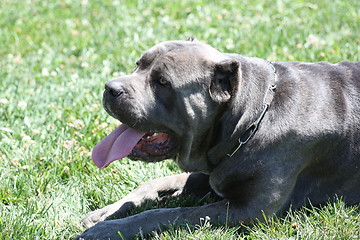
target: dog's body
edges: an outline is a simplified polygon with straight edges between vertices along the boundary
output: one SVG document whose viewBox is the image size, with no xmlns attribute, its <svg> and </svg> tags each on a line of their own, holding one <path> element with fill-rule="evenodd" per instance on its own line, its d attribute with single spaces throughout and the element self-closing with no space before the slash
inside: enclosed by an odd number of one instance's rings
<svg viewBox="0 0 360 240">
<path fill-rule="evenodd" d="M 92 239 L 120 239 L 118 232 L 129 239 L 141 231 L 145 234 L 159 229 L 161 225 L 176 223 L 198 224 L 201 218 L 210 217 L 210 222 L 234 225 L 254 219 L 261 219 L 264 214 L 281 214 L 291 206 L 297 208 L 310 202 L 314 205 L 324 203 L 333 196 L 341 196 L 347 203 L 354 204 L 360 202 L 360 63 L 341 62 L 337 64 L 288 62 L 272 63 L 256 58 L 249 58 L 234 54 L 223 54 L 208 45 L 195 41 L 174 41 L 162 43 L 148 50 L 138 62 L 138 68 L 134 73 L 108 82 L 104 94 L 104 106 L 108 113 L 125 124 L 120 127 L 94 149 L 94 161 L 101 169 L 113 161 L 128 155 L 133 159 L 151 162 L 173 157 L 186 173 L 155 180 L 142 185 L 128 196 L 118 202 L 89 214 L 83 221 L 87 227 L 97 224 L 77 238 Z M 182 194 L 205 194 L 212 190 L 222 197 L 222 201 L 199 207 L 159 209 L 151 210 L 132 216 L 123 218 L 131 207 L 141 205 L 150 200 L 159 199 L 166 192 L 170 197 Z M 103 221 L 114 216 L 121 219 Z M 121 144 L 128 144 L 119 150 Z"/>
</svg>

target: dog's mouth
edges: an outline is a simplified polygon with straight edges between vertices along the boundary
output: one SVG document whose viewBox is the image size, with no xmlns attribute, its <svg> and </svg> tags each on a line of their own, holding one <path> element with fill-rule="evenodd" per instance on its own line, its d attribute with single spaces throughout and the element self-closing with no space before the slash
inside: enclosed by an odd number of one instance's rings
<svg viewBox="0 0 360 240">
<path fill-rule="evenodd" d="M 92 154 L 93 162 L 100 168 L 104 168 L 114 161 L 128 156 L 134 160 L 140 160 L 148 162 L 155 162 L 176 156 L 176 139 L 172 134 L 164 132 L 141 132 L 122 124 L 109 135 L 106 137 L 94 147 Z"/>
<path fill-rule="evenodd" d="M 171 135 L 167 133 L 163 132 L 149 132 L 144 135 L 138 142 L 133 149 L 129 156 L 132 159 L 136 159 L 148 161 L 158 161 L 164 158 L 172 157 L 169 155 L 175 147 L 176 143 L 175 138 Z"/>
</svg>

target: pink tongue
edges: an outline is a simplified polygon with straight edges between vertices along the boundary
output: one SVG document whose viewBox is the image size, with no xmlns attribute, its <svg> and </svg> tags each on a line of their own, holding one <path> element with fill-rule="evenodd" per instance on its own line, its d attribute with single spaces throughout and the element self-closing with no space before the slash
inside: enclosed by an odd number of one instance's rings
<svg viewBox="0 0 360 240">
<path fill-rule="evenodd" d="M 145 134 L 145 133 L 137 131 L 123 124 L 122 124 L 95 146 L 92 153 L 92 158 L 96 166 L 102 169 L 108 166 L 112 162 L 116 160 L 121 159 L 129 155 L 132 150 L 138 142 Z"/>
</svg>

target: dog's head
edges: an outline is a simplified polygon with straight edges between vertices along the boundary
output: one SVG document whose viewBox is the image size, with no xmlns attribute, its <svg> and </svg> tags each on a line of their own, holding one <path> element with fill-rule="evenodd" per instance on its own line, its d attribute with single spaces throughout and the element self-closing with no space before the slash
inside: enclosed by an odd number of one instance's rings
<svg viewBox="0 0 360 240">
<path fill-rule="evenodd" d="M 175 158 L 180 166 L 186 171 L 200 171 L 207 172 L 209 167 L 206 158 L 207 151 L 214 139 L 215 122 L 221 110 L 230 100 L 236 90 L 240 72 L 239 62 L 226 56 L 210 46 L 191 38 L 187 41 L 170 41 L 159 44 L 146 51 L 136 63 L 137 67 L 132 74 L 111 80 L 106 84 L 103 99 L 103 106 L 109 114 L 123 123 L 123 124 L 96 146 L 93 153 L 93 159 L 97 166 L 101 168 L 105 167 L 115 160 L 128 156 L 132 159 L 150 162 L 159 161 L 170 158 Z"/>
</svg>

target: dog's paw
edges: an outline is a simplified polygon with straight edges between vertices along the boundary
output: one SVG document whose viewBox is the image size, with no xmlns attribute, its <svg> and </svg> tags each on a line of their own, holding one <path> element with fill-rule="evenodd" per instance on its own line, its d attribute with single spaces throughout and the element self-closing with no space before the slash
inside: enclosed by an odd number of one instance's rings
<svg viewBox="0 0 360 240">
<path fill-rule="evenodd" d="M 134 237 L 135 232 L 131 234 L 130 227 L 125 225 L 127 224 L 123 224 L 121 220 L 108 220 L 110 221 L 106 221 L 100 222 L 88 229 L 83 233 L 75 238 L 74 240 L 118 240 L 127 239 L 133 237 Z"/>
<path fill-rule="evenodd" d="M 102 221 L 107 220 L 105 219 L 109 216 L 107 208 L 102 208 L 89 213 L 83 218 L 81 222 L 82 224 L 85 228 L 89 228 Z"/>
</svg>

